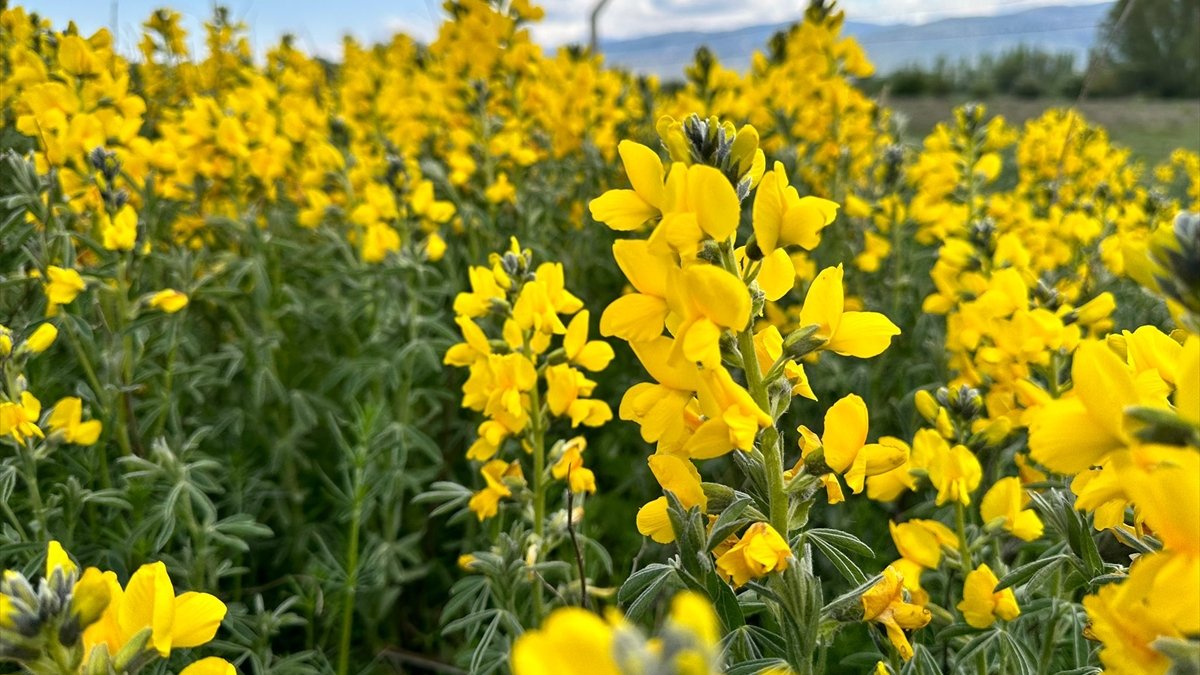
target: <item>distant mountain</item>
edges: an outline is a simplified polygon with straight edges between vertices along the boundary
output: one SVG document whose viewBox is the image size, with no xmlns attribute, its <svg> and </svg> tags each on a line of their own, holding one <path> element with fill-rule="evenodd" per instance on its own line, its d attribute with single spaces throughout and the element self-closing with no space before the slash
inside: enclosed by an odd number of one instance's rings
<svg viewBox="0 0 1200 675">
<path fill-rule="evenodd" d="M 1066 52 L 1075 56 L 1077 67 L 1082 68 L 1112 2 L 1087 5 L 1041 7 L 1003 15 L 950 18 L 923 24 L 880 24 L 847 20 L 842 31 L 858 39 L 879 72 L 886 73 L 911 64 L 929 66 L 942 57 L 955 64 L 960 60 L 974 61 L 986 54 L 996 54 L 1024 45 L 1055 53 Z M 683 68 L 692 62 L 696 47 L 707 45 L 725 66 L 737 70 L 747 69 L 754 51 L 763 49 L 771 36 L 791 24 L 783 23 L 753 26 L 722 32 L 680 32 L 618 40 L 601 40 L 601 47 L 608 63 L 669 79 L 681 78 Z"/>
</svg>

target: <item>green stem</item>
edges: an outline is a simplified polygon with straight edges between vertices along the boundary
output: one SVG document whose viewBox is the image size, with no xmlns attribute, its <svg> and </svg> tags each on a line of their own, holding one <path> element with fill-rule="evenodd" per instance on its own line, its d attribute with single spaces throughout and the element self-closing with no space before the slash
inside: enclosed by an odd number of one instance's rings
<svg viewBox="0 0 1200 675">
<path fill-rule="evenodd" d="M 24 477 L 28 487 L 34 513 L 34 519 L 33 524 L 37 533 L 46 535 L 45 507 L 39 488 L 37 474 L 37 464 L 33 449 L 27 446 L 22 446 L 21 453 L 24 464 Z"/>
<path fill-rule="evenodd" d="M 956 501 L 956 526 L 959 543 L 959 548 L 962 561 L 962 570 L 964 575 L 968 573 L 974 569 L 969 543 L 966 536 L 965 513 L 965 508 L 962 503 Z"/>
<path fill-rule="evenodd" d="M 545 457 L 544 434 L 539 387 L 535 386 L 530 390 L 530 433 L 534 467 L 533 476 L 533 520 L 534 534 L 539 557 L 544 553 L 545 493 L 546 489 L 544 477 L 545 469 Z M 540 579 L 533 582 L 533 617 L 535 624 L 540 624 L 543 617 L 544 607 L 544 591 Z M 527 341 L 524 350 L 526 358 L 534 362 L 532 350 Z"/>
<path fill-rule="evenodd" d="M 966 520 L 965 507 L 960 501 L 956 501 L 956 526 L 959 542 L 959 547 L 961 558 L 962 570 L 964 578 L 974 569 L 970 546 L 966 534 Z M 976 655 L 976 670 L 979 675 L 986 675 L 988 671 L 988 666 L 985 653 L 981 650 Z"/>
<path fill-rule="evenodd" d="M 102 402 L 104 394 L 103 389 L 92 365 L 80 340 L 73 322 L 69 320 L 63 321 L 68 340 L 83 370 L 97 402 Z M 107 444 L 101 443 L 95 446 L 100 466 L 99 470 L 102 487 L 107 489 L 112 487 L 107 456 Z"/>
<path fill-rule="evenodd" d="M 347 570 L 346 591 L 343 608 L 337 674 L 346 675 L 349 671 L 349 664 L 358 572 L 359 544 L 363 498 L 361 466 L 355 468 L 354 500 L 349 537 L 347 547 Z"/>
<path fill-rule="evenodd" d="M 784 487 L 782 451 L 779 446 L 781 438 L 777 428 L 773 425 L 763 431 L 760 444 L 763 455 L 767 487 L 770 525 L 785 539 L 789 539 L 788 524 L 788 499 Z M 750 327 L 737 333 L 737 343 L 750 394 L 759 408 L 774 420 L 771 408 L 769 395 L 758 363 Z M 737 267 L 733 252 L 732 240 L 723 243 L 720 250 L 723 267 L 737 277 Z"/>
</svg>

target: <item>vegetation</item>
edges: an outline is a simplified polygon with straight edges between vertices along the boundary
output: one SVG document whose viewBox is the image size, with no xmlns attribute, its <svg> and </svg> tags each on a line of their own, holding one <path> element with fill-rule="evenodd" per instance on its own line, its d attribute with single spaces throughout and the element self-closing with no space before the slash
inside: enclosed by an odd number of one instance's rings
<svg viewBox="0 0 1200 675">
<path fill-rule="evenodd" d="M 137 61 L 116 55 L 107 30 L 86 36 L 0 2 L 0 569 L 0 671 L 63 675 L 409 672 L 482 673 L 1022 673 L 1163 673 L 1200 667 L 1200 154 L 1181 147 L 1148 164 L 1075 109 L 1057 107 L 1015 122 L 979 103 L 960 105 L 914 138 L 893 110 L 858 87 L 873 67 L 831 3 L 816 2 L 741 75 L 702 52 L 673 88 L 614 69 L 579 47 L 547 55 L 528 35 L 542 11 L 527 2 L 448 1 L 448 19 L 428 46 L 401 35 L 371 47 L 347 40 L 338 64 L 318 61 L 284 40 L 256 63 L 243 26 L 220 8 L 206 25 L 204 53 L 189 52 L 178 12 L 163 8 L 145 20 Z"/>
</svg>

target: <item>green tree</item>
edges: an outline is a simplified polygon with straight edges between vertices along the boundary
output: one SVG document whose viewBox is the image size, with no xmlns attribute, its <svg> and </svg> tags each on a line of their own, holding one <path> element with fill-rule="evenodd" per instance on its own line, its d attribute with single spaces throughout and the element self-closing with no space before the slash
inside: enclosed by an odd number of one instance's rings
<svg viewBox="0 0 1200 675">
<path fill-rule="evenodd" d="M 1140 93 L 1168 97 L 1200 97 L 1200 3 L 1195 0 L 1118 0 L 1113 5 L 1102 31 L 1104 42 L 1093 55 L 1093 68 L 1097 68 L 1103 82 L 1117 93 Z"/>
</svg>

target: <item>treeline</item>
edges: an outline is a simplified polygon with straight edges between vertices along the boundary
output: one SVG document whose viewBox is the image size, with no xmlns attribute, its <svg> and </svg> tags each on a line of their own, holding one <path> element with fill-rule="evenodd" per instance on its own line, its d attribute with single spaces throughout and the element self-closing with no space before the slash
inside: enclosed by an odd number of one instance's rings
<svg viewBox="0 0 1200 675">
<path fill-rule="evenodd" d="M 1076 67 L 1074 55 L 1069 53 L 1054 54 L 1038 49 L 1022 46 L 996 56 L 985 55 L 973 63 L 965 60 L 954 63 L 941 57 L 928 67 L 910 65 L 889 73 L 875 76 L 863 85 L 874 93 L 885 91 L 896 96 L 941 96 L 953 94 L 964 94 L 979 98 L 995 95 L 1007 95 L 1030 98 L 1077 95 L 1083 82 L 1083 73 Z"/>
<path fill-rule="evenodd" d="M 898 96 L 965 94 L 975 97 L 1006 95 L 1029 98 L 1077 96 L 1086 82 L 1088 96 L 1143 96 L 1173 98 L 1200 98 L 1200 3 L 1195 0 L 1117 0 L 1113 5 L 1086 63 L 1077 64 L 1074 55 L 1021 46 L 996 56 L 984 56 L 974 63 L 963 61 L 954 64 L 942 58 L 927 67 L 912 65 L 875 78 L 864 84 L 869 90 L 886 91 Z"/>
</svg>

